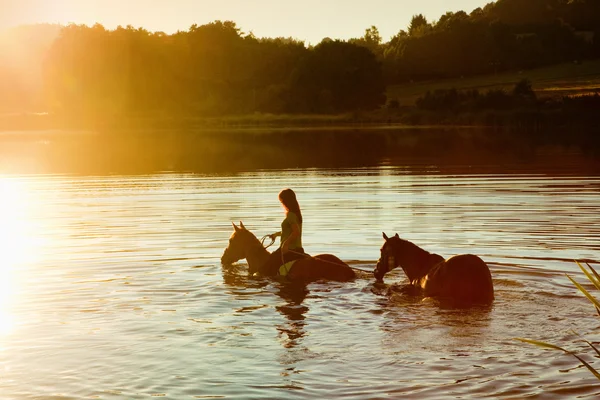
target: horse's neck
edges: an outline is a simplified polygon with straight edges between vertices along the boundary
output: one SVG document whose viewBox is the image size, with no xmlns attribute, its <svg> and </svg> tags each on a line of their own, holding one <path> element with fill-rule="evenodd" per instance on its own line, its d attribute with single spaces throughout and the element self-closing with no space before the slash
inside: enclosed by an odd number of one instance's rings
<svg viewBox="0 0 600 400">
<path fill-rule="evenodd" d="M 256 243 L 251 246 L 248 250 L 246 254 L 246 259 L 248 263 L 248 266 L 251 271 L 258 271 L 266 262 L 269 257 L 270 253 L 263 247 L 261 243 L 257 239 Z"/>
<path fill-rule="evenodd" d="M 436 256 L 411 243 L 409 248 L 407 245 L 407 249 L 400 251 L 399 265 L 401 266 L 411 283 L 413 283 L 420 280 L 428 274 L 435 265 Z"/>
</svg>

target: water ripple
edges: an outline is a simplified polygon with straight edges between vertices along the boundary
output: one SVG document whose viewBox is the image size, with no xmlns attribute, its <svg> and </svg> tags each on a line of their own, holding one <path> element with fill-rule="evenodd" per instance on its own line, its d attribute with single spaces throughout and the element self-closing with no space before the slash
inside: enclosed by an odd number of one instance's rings
<svg viewBox="0 0 600 400">
<path fill-rule="evenodd" d="M 600 232 L 600 177 L 582 174 L 556 175 L 537 173 L 506 174 L 442 173 L 434 167 L 414 169 L 389 165 L 364 169 L 259 171 L 227 175 L 165 174 L 129 176 L 80 176 L 56 175 L 1 178 L 5 236 L 4 295 L 0 295 L 3 380 L 0 387 L 7 398 L 294 398 L 480 398 L 567 397 L 594 398 L 600 391 L 592 376 L 570 356 L 517 343 L 514 337 L 527 337 L 552 342 L 586 354 L 586 346 L 573 331 L 594 338 L 599 326 L 592 306 L 574 289 L 565 272 L 584 282 L 574 258 L 597 264 Z M 218 261 L 231 233 L 230 221 L 242 221 L 259 236 L 278 230 L 282 214 L 276 195 L 283 186 L 296 189 L 305 214 L 304 245 L 310 253 L 333 252 L 364 273 L 353 283 L 316 283 L 306 286 L 248 277 L 245 262 L 223 267 Z M 388 285 L 374 285 L 370 274 L 379 255 L 381 232 L 395 233 L 445 257 L 467 252 L 481 255 L 491 265 L 497 297 L 492 307 L 466 310 L 449 308 L 411 295 L 402 289 L 407 280 L 399 270 L 389 274 Z M 599 359 L 589 356 L 588 361 L 597 367 Z"/>
</svg>

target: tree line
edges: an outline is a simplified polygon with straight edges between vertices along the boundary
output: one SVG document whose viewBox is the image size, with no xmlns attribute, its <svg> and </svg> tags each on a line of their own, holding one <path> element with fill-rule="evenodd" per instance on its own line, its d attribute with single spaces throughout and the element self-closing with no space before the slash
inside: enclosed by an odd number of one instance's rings
<svg viewBox="0 0 600 400">
<path fill-rule="evenodd" d="M 375 27 L 367 31 L 364 37 L 353 41 L 371 49 L 383 63 L 387 84 L 393 83 L 494 73 L 508 70 L 525 69 L 565 62 L 571 62 L 600 57 L 600 0 L 500 0 L 468 13 L 462 11 L 445 13 L 438 21 L 430 22 L 422 15 L 414 15 L 407 30 L 402 30 L 388 42 L 383 43 Z"/>
<path fill-rule="evenodd" d="M 241 31 L 232 21 L 217 21 L 172 34 L 153 32 L 128 26 L 110 30 L 100 25 L 38 26 L 28 27 L 20 46 L 34 56 L 24 58 L 29 74 L 24 78 L 21 70 L 0 57 L 0 112 L 39 109 L 80 117 L 164 117 L 229 115 L 255 113 L 335 113 L 375 109 L 385 104 L 386 85 L 415 81 L 484 74 L 600 57 L 600 0 L 500 0 L 470 12 L 450 12 L 431 22 L 421 15 L 414 16 L 409 26 L 385 42 L 376 27 L 368 28 L 363 37 L 343 41 L 326 38 L 313 47 L 293 38 L 259 38 Z M 32 80 L 32 68 L 38 70 L 39 80 Z M 38 32 L 33 46 L 31 32 Z"/>
<path fill-rule="evenodd" d="M 53 103 L 70 112 L 87 113 L 144 115 L 150 112 L 159 115 L 225 115 L 258 112 L 281 113 L 336 113 L 352 110 L 376 108 L 384 102 L 384 85 L 381 64 L 367 48 L 342 41 L 324 41 L 312 48 L 307 48 L 303 42 L 288 38 L 260 39 L 250 34 L 243 34 L 233 22 L 216 21 L 202 26 L 193 25 L 188 31 L 169 35 L 128 27 L 110 31 L 99 25 L 91 27 L 72 25 L 65 28 L 49 50 L 45 71 L 47 91 Z"/>
</svg>

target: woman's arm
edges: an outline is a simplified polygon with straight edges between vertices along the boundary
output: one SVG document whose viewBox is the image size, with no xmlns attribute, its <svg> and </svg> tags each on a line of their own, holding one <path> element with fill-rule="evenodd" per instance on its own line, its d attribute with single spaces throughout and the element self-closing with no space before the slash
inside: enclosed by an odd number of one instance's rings
<svg viewBox="0 0 600 400">
<path fill-rule="evenodd" d="M 278 232 L 276 232 L 270 235 L 269 236 L 270 239 L 274 241 L 276 238 L 281 236 L 282 234 L 282 232 L 280 231 Z"/>
</svg>

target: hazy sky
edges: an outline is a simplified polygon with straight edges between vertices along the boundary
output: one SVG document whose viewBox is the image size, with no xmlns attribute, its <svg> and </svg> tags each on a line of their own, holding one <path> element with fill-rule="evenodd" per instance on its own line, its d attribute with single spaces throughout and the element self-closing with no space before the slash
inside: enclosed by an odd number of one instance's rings
<svg viewBox="0 0 600 400">
<path fill-rule="evenodd" d="M 38 22 L 92 24 L 98 22 L 111 29 L 119 25 L 131 25 L 155 31 L 174 32 L 178 30 L 186 30 L 194 23 L 201 25 L 218 19 L 235 21 L 244 32 L 252 31 L 256 36 L 265 37 L 289 36 L 315 43 L 326 37 L 345 39 L 362 36 L 365 29 L 373 25 L 378 27 L 384 39 L 387 40 L 401 29 L 405 29 L 413 15 L 422 13 L 430 20 L 435 20 L 447 11 L 465 10 L 469 12 L 478 7 L 482 7 L 493 0 L 423 0 L 419 1 L 403 0 L 126 0 L 0 0 L 0 28 Z"/>
</svg>

